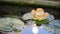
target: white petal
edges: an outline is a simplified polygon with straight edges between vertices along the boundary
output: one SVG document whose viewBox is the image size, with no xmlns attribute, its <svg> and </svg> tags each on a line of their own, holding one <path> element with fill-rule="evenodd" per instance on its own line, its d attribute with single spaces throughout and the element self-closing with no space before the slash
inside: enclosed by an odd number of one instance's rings
<svg viewBox="0 0 60 34">
<path fill-rule="evenodd" d="M 31 13 L 27 13 L 23 15 L 22 19 L 25 20 L 32 19 L 32 14 Z"/>
</svg>

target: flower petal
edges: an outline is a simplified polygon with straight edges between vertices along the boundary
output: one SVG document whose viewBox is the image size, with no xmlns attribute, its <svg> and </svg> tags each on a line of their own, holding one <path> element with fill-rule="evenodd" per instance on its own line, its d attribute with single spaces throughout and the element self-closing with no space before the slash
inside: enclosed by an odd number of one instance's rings
<svg viewBox="0 0 60 34">
<path fill-rule="evenodd" d="M 36 11 L 33 9 L 31 12 L 32 15 L 35 15 Z"/>
<path fill-rule="evenodd" d="M 36 11 L 40 13 L 44 13 L 44 10 L 41 8 L 37 8 L 37 10 Z"/>
<path fill-rule="evenodd" d="M 46 19 L 49 15 L 47 12 L 43 14 L 43 17 Z"/>
</svg>

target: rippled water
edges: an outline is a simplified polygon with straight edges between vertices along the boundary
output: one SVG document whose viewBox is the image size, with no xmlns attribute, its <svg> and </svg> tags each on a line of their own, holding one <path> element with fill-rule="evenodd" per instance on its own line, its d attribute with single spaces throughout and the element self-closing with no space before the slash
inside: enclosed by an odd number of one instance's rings
<svg viewBox="0 0 60 34">
<path fill-rule="evenodd" d="M 43 25 L 43 28 L 47 29 L 46 30 L 56 34 L 60 34 L 60 20 L 53 20 L 52 23 L 51 21 L 49 25 Z"/>
</svg>

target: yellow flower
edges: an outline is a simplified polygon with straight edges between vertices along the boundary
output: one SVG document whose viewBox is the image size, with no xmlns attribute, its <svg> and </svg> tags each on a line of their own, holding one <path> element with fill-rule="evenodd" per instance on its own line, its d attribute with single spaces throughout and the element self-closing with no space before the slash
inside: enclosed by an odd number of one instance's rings
<svg viewBox="0 0 60 34">
<path fill-rule="evenodd" d="M 33 10 L 31 11 L 33 18 L 33 19 L 38 20 L 43 20 L 47 18 L 49 14 L 46 12 L 46 14 L 42 8 L 38 8 L 37 10 Z"/>
<path fill-rule="evenodd" d="M 41 8 L 37 8 L 36 13 L 37 14 L 41 15 L 44 14 L 44 10 Z"/>
</svg>

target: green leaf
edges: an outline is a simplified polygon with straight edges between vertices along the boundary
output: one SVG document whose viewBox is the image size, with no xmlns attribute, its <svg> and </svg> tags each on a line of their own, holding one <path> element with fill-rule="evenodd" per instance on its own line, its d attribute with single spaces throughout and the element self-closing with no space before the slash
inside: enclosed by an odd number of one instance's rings
<svg viewBox="0 0 60 34">
<path fill-rule="evenodd" d="M 13 30 L 13 31 L 17 32 L 19 30 L 14 27 Z"/>
<path fill-rule="evenodd" d="M 35 21 L 36 25 L 39 25 L 37 26 L 44 24 L 49 24 L 49 20 L 45 19 L 46 20 L 38 20 L 30 19 L 31 21 Z"/>
<path fill-rule="evenodd" d="M 49 20 L 45 19 L 44 21 L 43 19 L 43 24 L 49 24 Z"/>
</svg>

